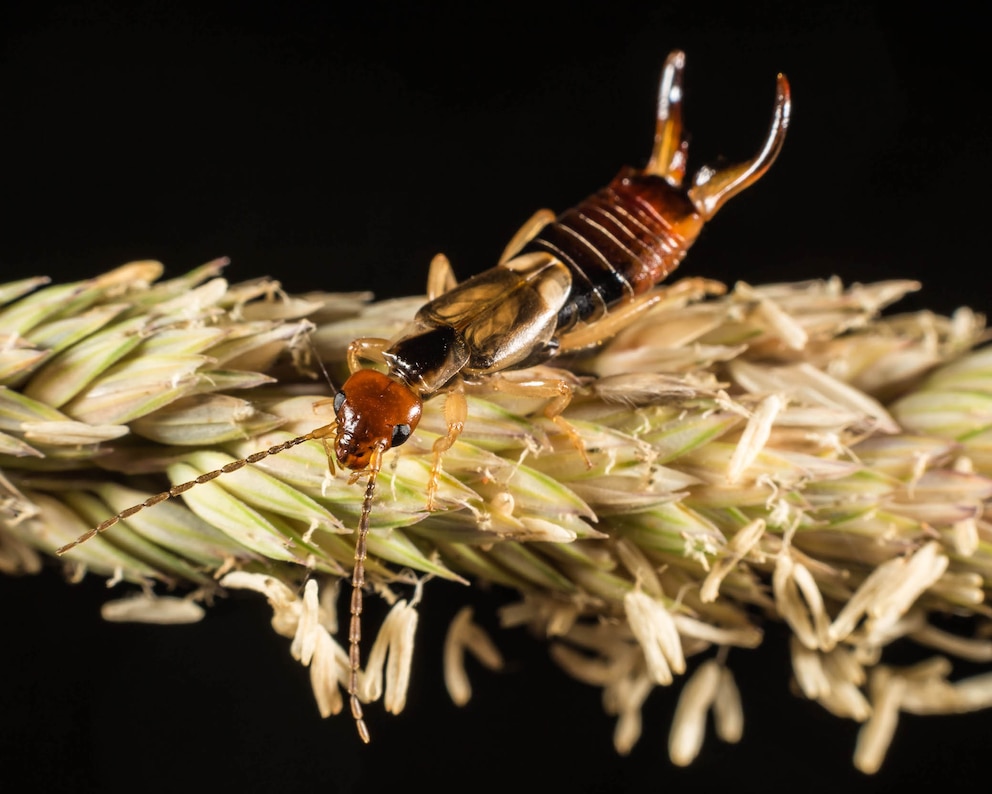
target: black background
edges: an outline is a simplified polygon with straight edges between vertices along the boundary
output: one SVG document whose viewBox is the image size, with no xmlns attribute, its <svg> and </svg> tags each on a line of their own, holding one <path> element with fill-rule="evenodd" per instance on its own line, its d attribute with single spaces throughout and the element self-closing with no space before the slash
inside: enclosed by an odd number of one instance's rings
<svg viewBox="0 0 992 794">
<path fill-rule="evenodd" d="M 740 3 L 731 10 L 703 3 L 516 4 L 498 2 L 470 12 L 462 4 L 340 3 L 103 3 L 7 4 L 3 12 L 0 111 L 4 140 L 0 184 L 7 198 L 0 241 L 0 280 L 45 274 L 57 279 L 83 278 L 135 258 L 159 258 L 173 275 L 220 255 L 232 257 L 231 280 L 274 275 L 289 289 L 373 289 L 381 298 L 419 292 L 432 254 L 444 250 L 462 277 L 492 265 L 511 233 L 539 206 L 564 209 L 606 183 L 623 164 L 642 165 L 650 148 L 657 81 L 663 59 L 673 47 L 687 51 L 685 111 L 692 169 L 721 156 L 740 161 L 757 151 L 770 119 L 776 71 L 786 72 L 793 87 L 794 119 L 782 155 L 766 177 L 720 212 L 682 267 L 689 273 L 756 283 L 839 275 L 847 281 L 915 277 L 925 286 L 901 307 L 949 312 L 963 303 L 988 311 L 987 188 L 989 181 L 987 44 L 967 32 L 979 24 L 946 4 L 926 14 L 870 3 Z M 268 625 L 268 609 L 255 598 L 231 598 L 196 626 L 171 628 L 103 624 L 97 612 L 107 593 L 100 582 L 67 585 L 54 569 L 36 578 L 0 580 L 4 610 L 0 675 L 0 747 L 5 781 L 28 780 L 45 791 L 242 787 L 246 790 L 382 791 L 387 789 L 568 791 L 697 790 L 724 784 L 746 791 L 888 790 L 911 783 L 967 786 L 986 778 L 990 715 L 904 719 L 884 768 L 872 779 L 851 769 L 856 727 L 789 693 L 784 635 L 771 626 L 766 648 L 732 655 L 745 701 L 745 739 L 731 748 L 712 738 L 689 770 L 674 769 L 664 748 L 675 692 L 656 691 L 647 703 L 644 736 L 628 759 L 616 757 L 597 690 L 572 682 L 548 663 L 542 642 L 496 628 L 494 611 L 506 594 L 474 594 L 472 601 L 511 662 L 501 675 L 475 669 L 476 698 L 463 710 L 449 704 L 440 680 L 440 645 L 446 623 L 468 596 L 460 587 L 431 583 L 426 592 L 411 703 L 399 718 L 368 708 L 373 745 L 361 747 L 348 718 L 318 719 L 304 672 Z"/>
</svg>

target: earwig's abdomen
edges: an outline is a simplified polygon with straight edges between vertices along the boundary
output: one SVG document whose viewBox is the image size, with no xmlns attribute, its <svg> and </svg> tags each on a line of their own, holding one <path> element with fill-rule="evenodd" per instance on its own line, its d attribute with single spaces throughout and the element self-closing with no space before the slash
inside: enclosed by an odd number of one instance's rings
<svg viewBox="0 0 992 794">
<path fill-rule="evenodd" d="M 592 322 L 600 318 L 610 307 L 647 291 L 667 277 L 680 263 L 703 227 L 703 220 L 683 191 L 674 187 L 661 177 L 626 168 L 605 188 L 559 216 L 539 232 L 523 250 L 548 252 L 567 265 L 573 276 L 572 293 L 559 321 L 559 330 L 578 322 Z"/>
</svg>

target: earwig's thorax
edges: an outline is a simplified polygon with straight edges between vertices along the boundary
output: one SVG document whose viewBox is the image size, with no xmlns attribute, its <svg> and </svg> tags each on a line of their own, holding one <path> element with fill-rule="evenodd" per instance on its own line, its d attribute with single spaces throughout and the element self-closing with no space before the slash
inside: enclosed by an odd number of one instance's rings
<svg viewBox="0 0 992 794">
<path fill-rule="evenodd" d="M 425 313 L 425 306 L 403 335 L 382 353 L 392 375 L 406 384 L 423 399 L 427 399 L 445 387 L 464 367 L 468 361 L 469 351 L 460 333 L 450 325 L 432 323 L 420 317 Z"/>
</svg>

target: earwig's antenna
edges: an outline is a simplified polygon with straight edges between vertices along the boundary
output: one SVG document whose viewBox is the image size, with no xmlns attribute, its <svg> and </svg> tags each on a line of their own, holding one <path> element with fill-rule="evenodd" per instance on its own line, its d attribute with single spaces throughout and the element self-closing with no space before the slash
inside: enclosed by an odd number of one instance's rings
<svg viewBox="0 0 992 794">
<path fill-rule="evenodd" d="M 360 738 L 365 744 L 369 744 L 371 739 L 370 733 L 364 718 L 364 711 L 358 695 L 358 679 L 361 666 L 360 650 L 361 640 L 361 618 L 363 611 L 363 590 L 365 583 L 365 562 L 367 555 L 367 541 L 370 525 L 370 517 L 378 473 L 380 469 L 384 446 L 377 446 L 373 451 L 368 469 L 368 478 L 356 537 L 350 606 L 349 641 L 349 667 L 348 692 L 351 712 Z M 316 359 L 326 381 L 335 393 L 341 391 L 334 387 L 322 358 L 316 354 Z M 328 452 L 329 464 L 333 473 L 333 453 Z M 355 472 L 348 480 L 353 483 L 362 472 Z M 309 345 L 317 352 L 311 337 Z M 333 423 L 326 428 L 335 429 L 337 423 Z"/>
<path fill-rule="evenodd" d="M 384 441 L 373 448 L 368 467 L 351 475 L 348 482 L 353 482 L 366 473 L 368 477 L 356 538 L 350 607 L 349 642 L 349 671 L 348 690 L 351 711 L 360 737 L 367 745 L 370 741 L 370 733 L 364 719 L 363 709 L 358 696 L 358 682 L 361 665 L 361 617 L 363 610 L 363 590 L 365 583 L 365 563 L 367 555 L 367 540 L 370 527 L 370 516 L 375 493 L 377 476 L 381 468 L 383 454 L 388 445 Z M 57 555 L 61 556 L 140 511 L 183 493 L 198 485 L 208 482 L 224 474 L 233 472 L 311 440 L 320 440 L 326 445 L 326 439 L 336 431 L 337 423 L 333 422 L 314 430 L 230 463 L 220 468 L 203 474 L 194 479 L 172 487 L 120 512 L 56 551 Z M 334 470 L 333 455 L 328 453 L 329 466 Z"/>
<path fill-rule="evenodd" d="M 367 471 L 368 479 L 358 528 L 355 548 L 350 609 L 349 644 L 349 658 L 350 668 L 348 690 L 351 712 L 361 739 L 367 745 L 370 741 L 370 734 L 364 719 L 363 709 L 357 693 L 360 667 L 361 617 L 363 610 L 363 589 L 365 582 L 365 565 L 371 508 L 385 444 L 380 444 L 374 448 Z"/>
<path fill-rule="evenodd" d="M 92 538 L 142 510 L 179 495 L 198 485 L 208 482 L 222 475 L 236 471 L 247 465 L 256 463 L 265 458 L 282 452 L 310 440 L 321 440 L 322 442 L 334 432 L 337 423 L 332 422 L 303 435 L 294 438 L 230 463 L 218 469 L 205 473 L 190 481 L 174 486 L 147 499 L 142 503 L 132 506 L 104 521 L 75 540 L 57 549 L 56 554 L 61 556 Z M 333 466 L 332 456 L 328 455 L 329 465 Z"/>
</svg>

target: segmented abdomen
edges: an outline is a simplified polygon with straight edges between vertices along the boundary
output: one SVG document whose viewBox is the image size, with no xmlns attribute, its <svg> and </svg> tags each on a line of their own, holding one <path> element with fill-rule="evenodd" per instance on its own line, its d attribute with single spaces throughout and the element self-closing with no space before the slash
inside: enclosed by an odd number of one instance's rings
<svg viewBox="0 0 992 794">
<path fill-rule="evenodd" d="M 559 315 L 559 330 L 578 322 L 593 322 L 605 314 L 609 307 L 645 292 L 661 281 L 679 265 L 695 238 L 701 220 L 685 194 L 659 177 L 631 169 L 623 171 L 605 188 L 559 216 L 526 245 L 522 252 L 544 251 L 552 254 L 568 266 L 574 278 L 569 301 Z"/>
</svg>

